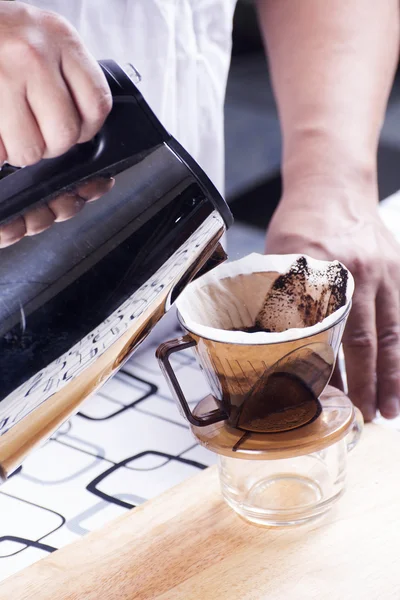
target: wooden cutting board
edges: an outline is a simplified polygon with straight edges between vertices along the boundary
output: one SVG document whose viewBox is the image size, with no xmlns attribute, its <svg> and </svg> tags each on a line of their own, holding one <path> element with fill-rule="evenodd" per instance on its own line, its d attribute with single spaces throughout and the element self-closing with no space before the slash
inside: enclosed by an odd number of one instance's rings
<svg viewBox="0 0 400 600">
<path fill-rule="evenodd" d="M 350 456 L 348 490 L 335 509 L 319 523 L 291 530 L 259 528 L 245 523 L 226 506 L 220 497 L 216 470 L 212 468 L 125 515 L 98 531 L 56 552 L 0 585 L 0 600 L 307 600 L 400 600 L 400 433 L 375 425 L 366 427 L 362 440 Z"/>
</svg>

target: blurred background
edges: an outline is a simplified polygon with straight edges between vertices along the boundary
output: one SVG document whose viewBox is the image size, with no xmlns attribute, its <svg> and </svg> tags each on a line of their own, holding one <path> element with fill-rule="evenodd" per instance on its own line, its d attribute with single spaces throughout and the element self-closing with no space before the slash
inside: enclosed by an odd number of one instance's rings
<svg viewBox="0 0 400 600">
<path fill-rule="evenodd" d="M 252 0 L 239 0 L 234 21 L 233 54 L 227 92 L 225 114 L 226 156 L 226 194 L 237 221 L 246 226 L 249 231 L 255 228 L 260 231 L 265 229 L 280 197 L 281 188 L 280 171 L 281 140 L 278 119 L 262 43 Z M 379 190 L 381 200 L 400 189 L 400 77 L 397 75 L 393 88 L 385 121 L 382 132 L 378 156 Z"/>
</svg>

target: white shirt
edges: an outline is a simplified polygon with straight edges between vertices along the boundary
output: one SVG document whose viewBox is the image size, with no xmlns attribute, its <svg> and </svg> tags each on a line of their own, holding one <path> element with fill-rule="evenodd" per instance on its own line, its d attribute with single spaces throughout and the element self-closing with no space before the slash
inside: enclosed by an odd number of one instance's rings
<svg viewBox="0 0 400 600">
<path fill-rule="evenodd" d="M 113 59 L 121 64 L 132 63 L 143 77 L 139 86 L 144 96 L 158 117 L 164 125 L 199 163 L 223 193 L 224 183 L 223 105 L 231 52 L 231 37 L 233 16 L 236 0 L 25 0 L 26 3 L 62 14 L 77 28 L 87 46 L 97 59 Z"/>
</svg>

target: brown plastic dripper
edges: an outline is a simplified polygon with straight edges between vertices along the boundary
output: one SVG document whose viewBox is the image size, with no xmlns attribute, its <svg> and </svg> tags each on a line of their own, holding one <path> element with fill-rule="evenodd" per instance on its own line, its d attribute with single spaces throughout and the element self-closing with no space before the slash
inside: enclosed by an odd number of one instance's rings
<svg viewBox="0 0 400 600">
<path fill-rule="evenodd" d="M 221 437 L 224 447 L 232 441 L 231 451 L 254 437 L 259 448 L 262 436 L 280 434 L 301 428 L 314 422 L 321 413 L 320 396 L 331 377 L 351 303 L 354 284 L 350 273 L 341 263 L 319 261 L 303 256 L 272 256 L 250 255 L 244 259 L 221 266 L 189 286 L 177 303 L 179 319 L 186 332 L 185 337 L 167 342 L 158 349 L 157 355 L 162 369 L 184 415 L 192 425 L 192 429 L 198 439 L 202 438 L 201 429 L 209 434 L 208 438 L 214 449 L 218 446 L 216 437 Z M 191 347 L 211 388 L 212 396 L 200 402 L 192 412 L 168 358 L 174 353 Z"/>
</svg>

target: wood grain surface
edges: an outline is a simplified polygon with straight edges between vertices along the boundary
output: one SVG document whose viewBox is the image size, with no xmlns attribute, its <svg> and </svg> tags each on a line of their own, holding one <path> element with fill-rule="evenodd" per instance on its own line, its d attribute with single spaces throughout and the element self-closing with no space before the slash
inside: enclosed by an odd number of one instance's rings
<svg viewBox="0 0 400 600">
<path fill-rule="evenodd" d="M 265 529 L 246 524 L 225 505 L 220 496 L 216 469 L 212 468 L 125 515 L 79 541 L 62 549 L 0 584 L 0 600 L 245 600 L 387 600 L 400 599 L 400 436 L 398 432 L 376 425 L 368 425 L 365 430 L 362 440 L 349 459 L 349 480 L 347 492 L 333 511 L 319 522 L 293 529 Z"/>
</svg>

